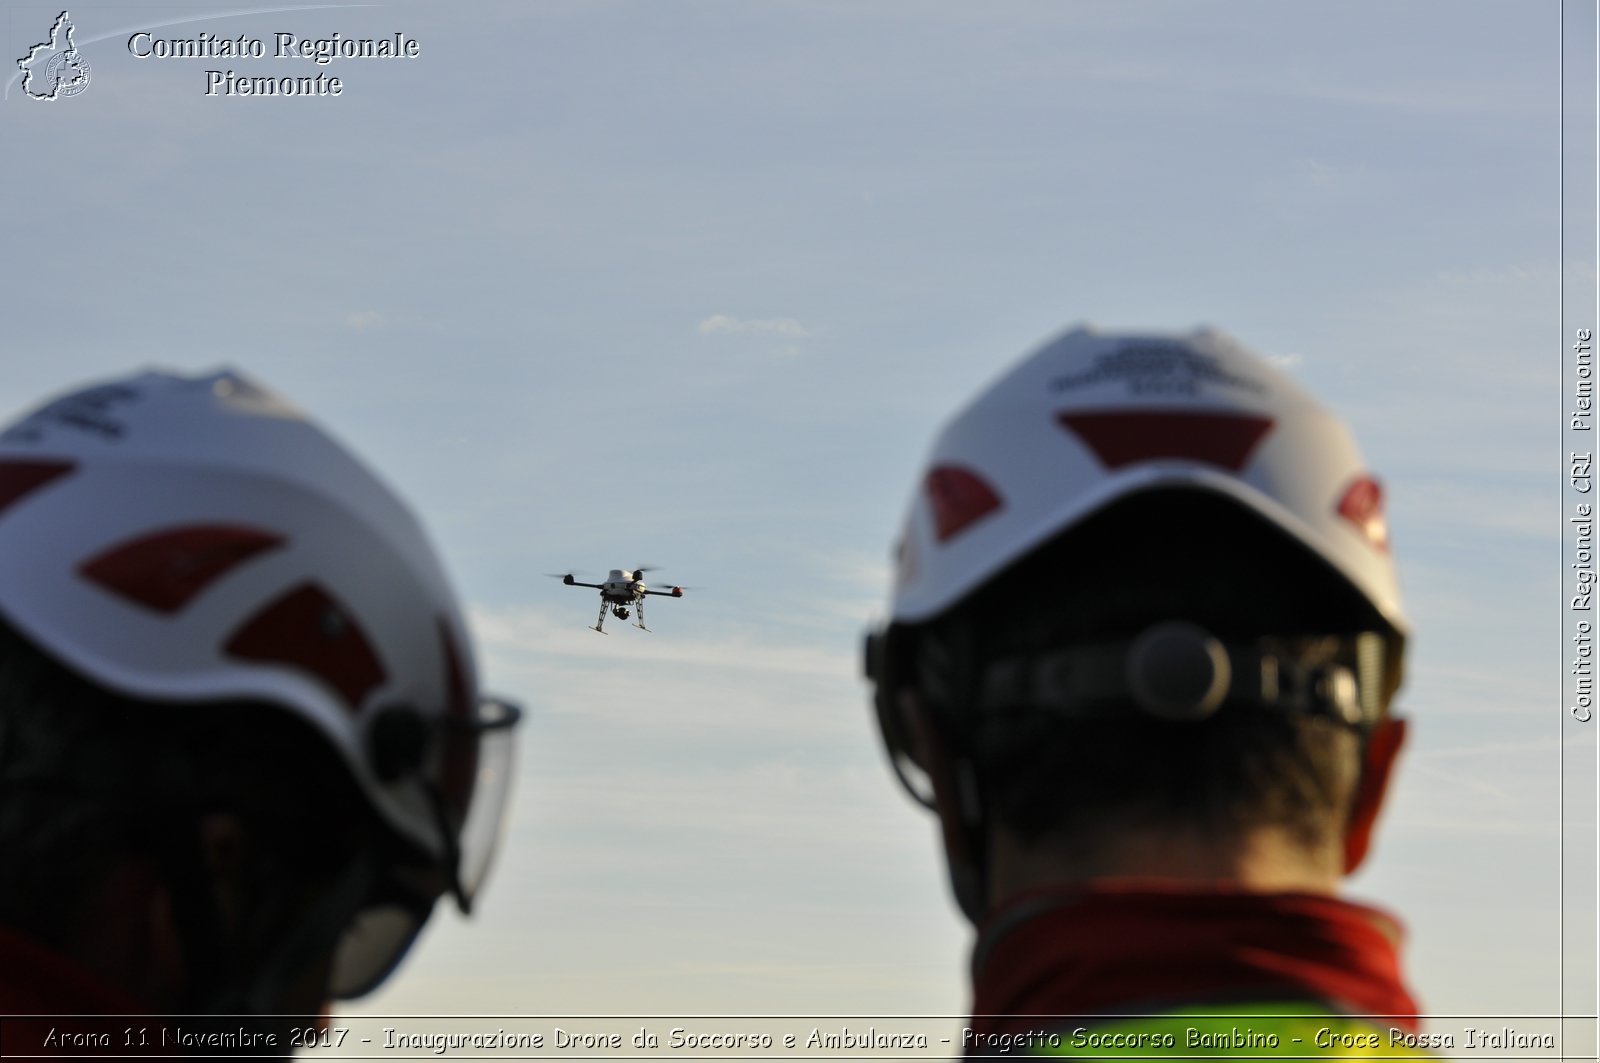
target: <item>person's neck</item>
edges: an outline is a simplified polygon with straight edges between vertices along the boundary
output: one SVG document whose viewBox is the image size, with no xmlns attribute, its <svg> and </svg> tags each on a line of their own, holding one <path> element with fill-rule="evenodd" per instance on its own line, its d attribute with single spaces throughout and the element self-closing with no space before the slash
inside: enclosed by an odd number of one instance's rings
<svg viewBox="0 0 1600 1063">
<path fill-rule="evenodd" d="M 997 831 L 991 844 L 989 870 L 991 903 L 997 906 L 1022 893 L 1046 889 L 1150 883 L 1168 887 L 1185 884 L 1201 887 L 1225 884 L 1230 888 L 1250 892 L 1336 893 L 1342 871 L 1335 854 L 1309 851 L 1280 830 L 1264 827 L 1240 839 L 1223 841 L 1191 834 L 1130 833 L 1090 852 L 1074 852 L 1060 844 L 1024 844 L 1004 830 Z"/>
</svg>

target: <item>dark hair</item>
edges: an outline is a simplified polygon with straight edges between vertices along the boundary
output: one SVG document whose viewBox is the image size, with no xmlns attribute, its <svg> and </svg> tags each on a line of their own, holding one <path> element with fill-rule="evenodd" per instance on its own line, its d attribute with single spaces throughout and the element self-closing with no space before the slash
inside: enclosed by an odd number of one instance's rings
<svg viewBox="0 0 1600 1063">
<path fill-rule="evenodd" d="M 181 873 L 184 859 L 192 866 L 200 817 L 217 812 L 233 814 L 245 825 L 251 883 L 260 891 L 297 888 L 329 877 L 343 849 L 339 840 L 375 830 L 373 815 L 336 751 L 309 724 L 275 706 L 249 703 L 165 704 L 127 697 L 90 682 L 43 653 L 9 626 L 0 622 L 0 853 L 0 922 L 57 945 L 71 933 L 78 912 L 110 871 L 129 858 L 154 861 L 163 873 Z"/>
<path fill-rule="evenodd" d="M 1078 720 L 1039 709 L 975 712 L 976 677 L 993 661 L 1091 642 L 1129 639 L 1162 620 L 1189 620 L 1226 642 L 1261 642 L 1310 666 L 1337 661 L 1355 669 L 1354 635 L 1388 628 L 1368 602 L 1326 562 L 1234 501 L 1203 491 L 1166 489 L 1128 496 L 1038 548 L 918 633 L 914 655 L 920 685 L 932 707 L 972 758 L 990 815 L 1024 841 L 1059 843 L 1089 857 L 1130 830 L 1179 831 L 1225 842 L 1270 824 L 1313 850 L 1342 830 L 1359 773 L 1360 734 L 1330 719 L 1230 703 L 1200 722 L 1158 720 L 1129 703 L 1125 716 Z"/>
</svg>

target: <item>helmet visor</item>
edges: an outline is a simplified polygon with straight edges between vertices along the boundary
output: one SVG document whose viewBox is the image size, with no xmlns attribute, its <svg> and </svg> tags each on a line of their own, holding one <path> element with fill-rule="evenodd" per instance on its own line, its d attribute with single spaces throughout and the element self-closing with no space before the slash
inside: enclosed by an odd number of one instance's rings
<svg viewBox="0 0 1600 1063">
<path fill-rule="evenodd" d="M 446 722 L 438 796 L 444 836 L 453 844 L 453 890 L 463 912 L 469 912 L 496 854 L 515 772 L 515 732 L 522 710 L 512 702 L 496 698 L 483 698 L 473 719 L 450 718 Z"/>
<path fill-rule="evenodd" d="M 405 956 L 429 915 L 432 901 L 423 902 L 419 899 L 413 902 L 396 901 L 376 903 L 359 911 L 341 936 L 334 953 L 329 980 L 329 995 L 335 999 L 351 999 L 366 994 L 383 982 Z"/>
<path fill-rule="evenodd" d="M 515 728 L 522 711 L 512 701 L 485 697 L 473 718 L 450 717 L 445 720 L 438 780 L 430 789 L 446 851 L 442 864 L 429 869 L 403 859 L 388 866 L 366 902 L 347 925 L 335 950 L 329 984 L 331 997 L 349 1000 L 366 994 L 381 984 L 403 959 L 429 917 L 435 898 L 447 888 L 454 894 L 462 911 L 467 913 L 486 876 L 498 846 L 515 767 Z"/>
</svg>

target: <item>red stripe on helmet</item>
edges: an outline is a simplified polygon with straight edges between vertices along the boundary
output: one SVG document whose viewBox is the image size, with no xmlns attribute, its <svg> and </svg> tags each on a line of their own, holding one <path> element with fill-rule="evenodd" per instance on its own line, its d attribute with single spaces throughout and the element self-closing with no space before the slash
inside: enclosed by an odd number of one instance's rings
<svg viewBox="0 0 1600 1063">
<path fill-rule="evenodd" d="M 166 530 L 121 543 L 80 564 L 79 571 L 84 577 L 121 596 L 162 613 L 175 613 L 221 575 L 258 553 L 280 546 L 285 540 L 282 535 L 241 526 L 199 525 Z"/>
<path fill-rule="evenodd" d="M 303 583 L 262 609 L 236 631 L 224 646 L 227 654 L 244 659 L 289 665 L 328 683 L 351 711 L 357 711 L 369 692 L 385 679 L 384 669 L 361 626 L 331 595 L 314 583 Z"/>
<path fill-rule="evenodd" d="M 31 492 L 75 468 L 75 462 L 34 460 L 8 461 L 0 462 L 0 513 Z"/>
<path fill-rule="evenodd" d="M 930 470 L 924 483 L 933 515 L 936 540 L 944 542 L 980 519 L 1001 508 L 1002 500 L 991 485 L 971 469 L 952 465 L 939 465 Z"/>
<path fill-rule="evenodd" d="M 1153 410 L 1080 413 L 1058 412 L 1057 421 L 1080 438 L 1109 470 L 1144 461 L 1175 458 L 1197 461 L 1238 472 L 1244 467 L 1257 445 L 1274 424 L 1273 418 L 1254 415 L 1213 412 L 1182 412 Z"/>
<path fill-rule="evenodd" d="M 1361 475 L 1354 480 L 1345 491 L 1336 508 L 1339 515 L 1353 524 L 1375 549 L 1386 553 L 1389 549 L 1387 527 L 1383 509 L 1383 494 L 1381 485 L 1369 475 Z"/>
</svg>

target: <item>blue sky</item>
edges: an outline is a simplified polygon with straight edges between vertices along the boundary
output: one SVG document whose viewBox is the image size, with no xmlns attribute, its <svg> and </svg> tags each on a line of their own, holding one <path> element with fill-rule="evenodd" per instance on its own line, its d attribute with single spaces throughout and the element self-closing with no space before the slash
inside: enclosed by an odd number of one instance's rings
<svg viewBox="0 0 1600 1063">
<path fill-rule="evenodd" d="M 20 97 L 14 78 L 4 99 L 3 302 L 11 346 L 0 394 L 6 416 L 61 386 L 142 366 L 239 366 L 296 399 L 373 462 L 426 517 L 474 618 L 489 684 L 528 703 L 521 788 L 501 864 L 475 921 L 442 914 L 372 1012 L 962 1012 L 967 932 L 947 895 L 933 831 L 893 786 L 870 731 L 855 647 L 887 594 L 887 552 L 923 450 L 943 417 L 1027 350 L 1069 324 L 1176 329 L 1211 323 L 1277 358 L 1348 419 L 1389 490 L 1391 528 L 1416 635 L 1404 705 L 1414 740 L 1374 861 L 1352 890 L 1400 912 L 1410 926 L 1409 968 L 1425 1005 L 1442 1014 L 1557 1011 L 1559 541 L 1558 5 L 1457 1 L 1312 5 L 1231 0 L 1007 3 L 549 0 L 541 3 L 390 4 L 297 11 L 129 3 L 72 9 L 94 81 L 81 96 L 44 105 Z M 412 35 L 423 47 L 417 60 L 136 60 L 124 47 L 129 32 L 214 13 L 159 33 Z M 643 564 L 695 588 L 685 600 L 651 602 L 652 633 L 592 634 L 593 600 L 542 575 Z M 204 69 L 341 76 L 339 99 L 206 98 Z M 1592 196 L 1570 201 L 1569 290 L 1594 292 Z M 1569 828 L 1569 862 L 1593 865 L 1593 733 L 1577 732 L 1568 786 L 1588 787 L 1590 825 Z M 60 8 L 12 2 L 0 30 L 12 58 L 45 33 Z M 1574 975 L 1579 1007 L 1593 1007 L 1593 964 Z"/>
</svg>

